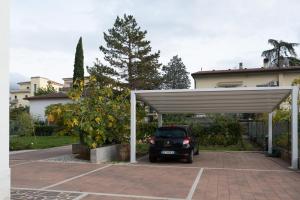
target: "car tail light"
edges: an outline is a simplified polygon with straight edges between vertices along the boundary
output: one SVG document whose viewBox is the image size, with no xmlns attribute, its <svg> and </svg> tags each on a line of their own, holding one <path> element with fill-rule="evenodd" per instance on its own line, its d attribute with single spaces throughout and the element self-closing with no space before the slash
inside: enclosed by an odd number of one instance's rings
<svg viewBox="0 0 300 200">
<path fill-rule="evenodd" d="M 183 145 L 186 145 L 190 143 L 190 138 L 185 138 L 183 141 Z"/>
<path fill-rule="evenodd" d="M 150 144 L 155 144 L 155 137 L 152 137 L 150 140 Z"/>
</svg>

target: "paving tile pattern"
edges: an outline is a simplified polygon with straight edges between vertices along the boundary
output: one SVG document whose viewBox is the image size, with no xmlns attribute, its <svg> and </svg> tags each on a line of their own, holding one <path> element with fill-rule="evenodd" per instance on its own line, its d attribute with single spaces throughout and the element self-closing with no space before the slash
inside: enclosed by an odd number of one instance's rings
<svg viewBox="0 0 300 200">
<path fill-rule="evenodd" d="M 20 190 L 12 189 L 11 192 L 11 200 L 72 200 L 79 196 L 81 195 L 77 193 L 56 192 L 43 191 L 27 190 Z"/>
<path fill-rule="evenodd" d="M 29 188 L 33 188 L 37 189 L 45 187 L 75 176 L 94 170 L 105 165 L 85 164 L 64 163 L 56 162 L 30 162 L 30 163 L 14 166 L 11 168 L 11 172 L 12 186 L 14 187 Z"/>
<path fill-rule="evenodd" d="M 96 172 L 48 189 L 74 191 L 74 190 L 79 191 L 103 193 L 126 194 L 131 195 L 154 196 L 162 197 L 185 198 L 187 195 L 194 181 L 199 169 L 196 168 L 192 169 L 172 168 L 162 167 L 164 168 L 141 166 L 127 166 L 115 165 Z"/>
<path fill-rule="evenodd" d="M 227 200 L 300 200 L 300 177 L 299 173 L 295 172 L 277 172 L 255 171 L 224 170 L 205 170 L 198 185 L 194 195 L 194 199 L 205 200 L 220 200 L 218 199 Z"/>
<path fill-rule="evenodd" d="M 280 170 L 289 166 L 289 164 L 283 161 L 278 158 L 274 158 L 266 157 L 263 153 L 241 152 L 200 152 L 199 156 L 196 156 L 193 163 L 188 165 L 179 160 L 180 161 L 172 161 L 168 160 L 157 163 L 158 165 L 177 166 L 181 166 L 185 167 L 187 166 L 192 167 L 215 168 L 222 168 L 245 169 L 255 169 L 276 170 Z M 143 164 L 150 164 L 147 157 L 145 157 L 138 163 Z"/>
</svg>

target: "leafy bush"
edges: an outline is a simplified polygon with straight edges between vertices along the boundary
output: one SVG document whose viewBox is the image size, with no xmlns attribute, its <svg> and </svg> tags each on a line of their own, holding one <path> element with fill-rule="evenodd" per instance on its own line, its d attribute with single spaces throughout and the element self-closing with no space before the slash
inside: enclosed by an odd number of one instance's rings
<svg viewBox="0 0 300 200">
<path fill-rule="evenodd" d="M 275 138 L 275 142 L 274 140 L 276 146 L 289 150 L 287 149 L 290 149 L 291 143 L 290 145 L 289 139 L 289 135 L 288 133 L 284 133 L 282 134 L 281 134 Z"/>
<path fill-rule="evenodd" d="M 84 91 L 83 89 L 83 82 L 79 82 L 78 87 L 73 88 L 69 93 L 69 97 L 74 101 L 70 104 L 57 104 L 47 108 L 46 113 L 49 122 L 63 126 L 64 130 L 80 136 L 81 143 L 86 145 L 90 148 L 96 148 L 107 143 L 129 143 L 129 132 L 130 128 L 129 124 L 130 120 L 130 111 L 129 91 L 126 89 L 116 91 L 109 87 L 99 87 L 96 83 L 96 78 L 91 77 Z"/>
<path fill-rule="evenodd" d="M 54 134 L 57 127 L 58 126 L 50 125 L 35 125 L 35 135 L 38 136 L 50 136 Z"/>
<path fill-rule="evenodd" d="M 150 123 L 138 123 L 137 126 L 137 139 L 138 143 L 147 143 L 148 139 L 153 135 L 157 127 L 157 122 L 154 122 Z"/>
<path fill-rule="evenodd" d="M 192 131 L 199 140 L 200 144 L 203 145 L 220 145 L 227 146 L 239 144 L 243 147 L 242 133 L 243 131 L 241 126 L 239 122 L 230 117 L 226 116 L 217 115 L 212 117 L 212 123 L 205 125 L 207 126 L 202 126 L 199 124 L 195 123 L 191 125 Z"/>
<path fill-rule="evenodd" d="M 10 120 L 10 135 L 28 136 L 30 136 L 34 134 L 34 123 L 32 118 L 29 113 L 25 112 L 20 112 L 16 117 L 16 119 L 14 120 Z"/>
</svg>

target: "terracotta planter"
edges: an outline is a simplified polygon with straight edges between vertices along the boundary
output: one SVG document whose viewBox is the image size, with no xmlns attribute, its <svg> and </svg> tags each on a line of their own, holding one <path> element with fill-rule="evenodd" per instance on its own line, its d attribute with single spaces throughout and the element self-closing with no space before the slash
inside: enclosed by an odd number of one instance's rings
<svg viewBox="0 0 300 200">
<path fill-rule="evenodd" d="M 120 144 L 119 149 L 119 160 L 122 161 L 128 161 L 130 158 L 130 148 L 129 144 Z"/>
</svg>

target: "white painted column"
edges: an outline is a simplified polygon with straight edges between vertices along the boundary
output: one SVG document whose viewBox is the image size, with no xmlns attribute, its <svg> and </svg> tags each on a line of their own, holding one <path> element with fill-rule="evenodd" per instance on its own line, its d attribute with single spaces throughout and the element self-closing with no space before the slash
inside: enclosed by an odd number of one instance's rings
<svg viewBox="0 0 300 200">
<path fill-rule="evenodd" d="M 134 91 L 131 91 L 131 112 L 130 114 L 131 118 L 130 135 L 130 161 L 131 163 L 135 163 L 136 161 L 136 95 Z"/>
<path fill-rule="evenodd" d="M 294 86 L 293 85 L 292 90 L 291 101 L 292 99 L 291 106 L 291 115 L 292 113 L 291 128 L 292 146 L 292 155 L 291 164 L 291 168 L 296 169 L 298 169 L 298 96 L 299 90 L 298 86 Z"/>
<path fill-rule="evenodd" d="M 10 9 L 9 5 L 10 1 L 9 0 L 5 0 L 0 2 L 0 31 L 1 35 L 0 40 L 0 67 L 1 65 L 0 72 L 0 88 L 1 86 L 0 93 L 1 96 L 0 101 L 0 111 L 1 115 L 0 126 L 0 139 L 1 137 L 0 144 L 0 200 L 10 200 L 10 178 L 9 155 L 9 13 Z"/>
<path fill-rule="evenodd" d="M 273 113 L 271 113 L 273 112 L 269 113 L 268 118 L 268 154 L 272 154 L 272 121 Z"/>
<path fill-rule="evenodd" d="M 162 127 L 163 121 L 162 116 L 163 115 L 158 113 L 158 127 Z"/>
</svg>

